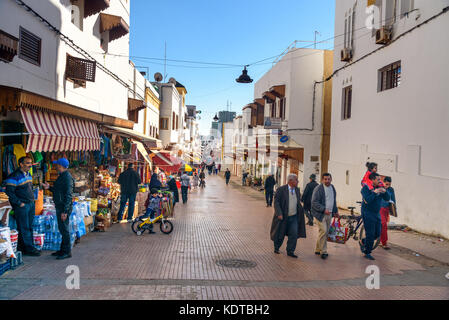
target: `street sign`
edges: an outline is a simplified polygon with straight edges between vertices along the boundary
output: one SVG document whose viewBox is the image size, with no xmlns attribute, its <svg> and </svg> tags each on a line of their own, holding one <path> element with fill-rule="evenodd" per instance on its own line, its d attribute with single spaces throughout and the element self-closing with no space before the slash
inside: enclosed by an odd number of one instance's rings
<svg viewBox="0 0 449 320">
<path fill-rule="evenodd" d="M 288 142 L 289 138 L 288 136 L 283 136 L 280 138 L 280 142 L 284 143 Z"/>
</svg>

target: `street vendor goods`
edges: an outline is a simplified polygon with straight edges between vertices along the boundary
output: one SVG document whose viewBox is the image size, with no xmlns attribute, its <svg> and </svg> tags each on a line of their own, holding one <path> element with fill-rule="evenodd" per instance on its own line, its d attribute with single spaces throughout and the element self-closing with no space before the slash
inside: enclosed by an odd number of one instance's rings
<svg viewBox="0 0 449 320">
<path fill-rule="evenodd" d="M 341 225 L 340 219 L 338 219 L 334 218 L 331 224 L 329 231 L 328 237 L 328 241 L 336 243 L 345 244 L 348 239 L 348 227 L 345 227 Z"/>
</svg>

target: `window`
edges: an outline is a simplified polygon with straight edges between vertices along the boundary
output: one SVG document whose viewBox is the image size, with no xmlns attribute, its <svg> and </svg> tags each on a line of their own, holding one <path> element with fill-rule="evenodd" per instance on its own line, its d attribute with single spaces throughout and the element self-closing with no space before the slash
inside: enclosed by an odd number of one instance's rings
<svg viewBox="0 0 449 320">
<path fill-rule="evenodd" d="M 397 2 L 399 0 L 388 0 L 390 1 L 386 1 L 385 8 L 385 24 L 386 26 L 390 26 L 392 25 L 396 22 Z"/>
<path fill-rule="evenodd" d="M 350 174 L 349 170 L 346 170 L 346 185 L 350 185 Z"/>
<path fill-rule="evenodd" d="M 71 22 L 77 27 L 81 30 L 83 30 L 84 7 L 84 0 L 71 0 Z"/>
<path fill-rule="evenodd" d="M 173 112 L 172 117 L 172 130 L 175 130 L 176 128 L 176 117 L 175 112 Z"/>
<path fill-rule="evenodd" d="M 285 97 L 280 100 L 280 118 L 283 120 L 285 120 L 286 114 L 286 99 Z"/>
<path fill-rule="evenodd" d="M 163 130 L 169 130 L 169 119 L 167 118 L 160 118 L 160 129 Z"/>
<path fill-rule="evenodd" d="M 401 80 L 401 61 L 394 63 L 383 68 L 379 70 L 378 75 L 379 73 L 379 77 L 378 92 L 379 92 L 395 88 L 400 86 Z"/>
<path fill-rule="evenodd" d="M 355 11 L 351 10 L 350 10 L 345 21 L 344 43 L 344 48 L 352 49 L 353 47 L 353 37 L 354 27 Z"/>
<path fill-rule="evenodd" d="M 272 118 L 276 118 L 276 101 L 273 101 L 272 105 L 271 103 L 271 116 Z"/>
<path fill-rule="evenodd" d="M 176 115 L 176 130 L 180 129 L 179 128 L 179 117 L 180 116 Z"/>
<path fill-rule="evenodd" d="M 342 113 L 342 120 L 346 120 L 351 118 L 352 100 L 352 86 L 348 86 L 348 87 L 343 88 L 343 94 Z"/>
<path fill-rule="evenodd" d="M 30 63 L 35 65 L 40 66 L 41 62 L 41 47 L 42 43 L 41 39 L 25 29 L 21 27 L 20 28 L 19 53 L 19 58 L 24 60 Z"/>
</svg>

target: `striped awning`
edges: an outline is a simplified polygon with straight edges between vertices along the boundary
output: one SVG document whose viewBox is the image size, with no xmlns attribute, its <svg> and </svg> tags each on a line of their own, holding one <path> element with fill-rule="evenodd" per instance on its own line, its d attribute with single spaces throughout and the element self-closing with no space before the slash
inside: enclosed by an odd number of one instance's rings
<svg viewBox="0 0 449 320">
<path fill-rule="evenodd" d="M 21 113 L 27 130 L 30 134 L 27 146 L 26 152 L 34 152 L 38 151 L 42 152 L 77 151 L 92 151 L 100 149 L 100 140 L 97 125 L 93 122 L 68 117 L 53 113 L 41 111 L 31 108 L 21 108 Z"/>
</svg>

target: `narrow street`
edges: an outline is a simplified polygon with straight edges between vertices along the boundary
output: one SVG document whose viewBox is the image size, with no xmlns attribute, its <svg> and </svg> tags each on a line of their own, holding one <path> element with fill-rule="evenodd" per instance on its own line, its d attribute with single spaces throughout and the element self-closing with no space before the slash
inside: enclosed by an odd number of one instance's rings
<svg viewBox="0 0 449 320">
<path fill-rule="evenodd" d="M 380 290 L 367 290 L 364 284 L 368 275 L 365 270 L 371 263 L 363 258 L 355 241 L 351 240 L 345 245 L 329 244 L 329 259 L 324 261 L 313 254 L 317 234 L 316 227 L 307 227 L 307 239 L 298 241 L 298 260 L 289 258 L 285 253 L 285 243 L 281 250 L 282 255 L 274 255 L 269 233 L 273 209 L 266 208 L 261 196 L 237 186 L 235 180 L 227 188 L 222 177 L 208 176 L 206 189 L 193 191 L 187 205 L 177 204 L 173 234 L 164 235 L 156 228 L 157 234 L 140 236 L 133 235 L 129 224 L 114 225 L 104 233 L 90 233 L 73 250 L 73 258 L 58 262 L 47 252 L 41 257 L 24 257 L 25 265 L 0 277 L 0 299 L 190 299 L 273 299 L 277 300 L 298 299 L 449 299 L 449 283 L 444 277 L 449 267 L 440 263 L 419 263 L 397 253 L 396 247 L 390 252 L 378 249 L 374 253 L 375 263 L 381 270 Z M 79 290 L 67 290 L 65 284 L 67 275 L 65 271 L 68 265 L 76 265 L 80 268 L 81 285 Z M 217 265 L 219 260 L 236 259 L 248 261 L 248 268 L 230 268 Z"/>
</svg>

